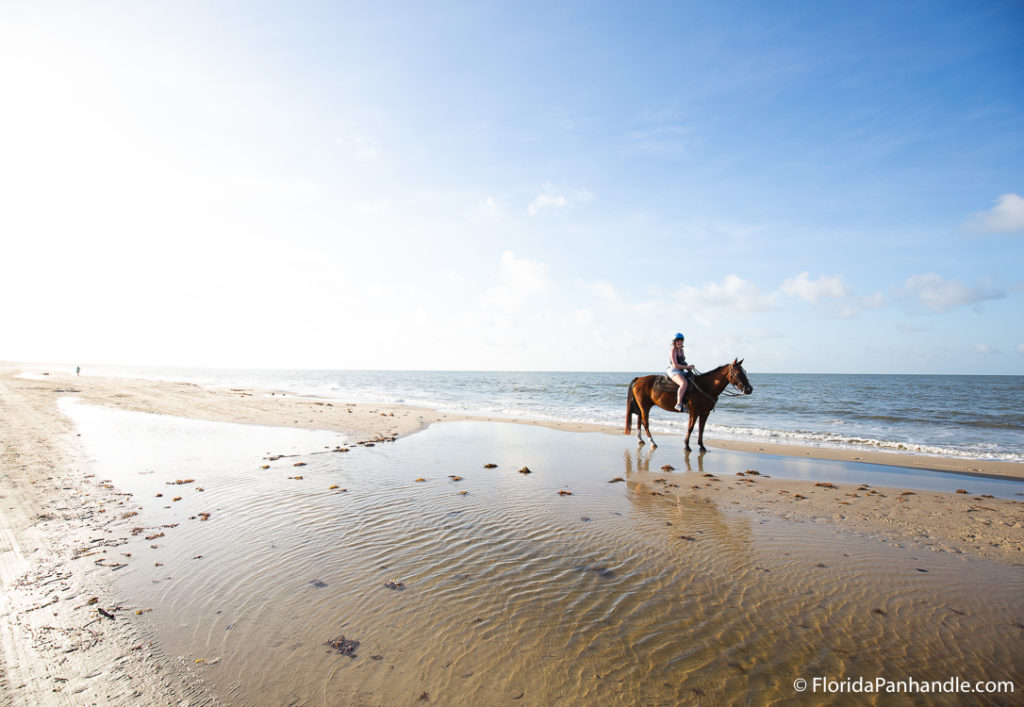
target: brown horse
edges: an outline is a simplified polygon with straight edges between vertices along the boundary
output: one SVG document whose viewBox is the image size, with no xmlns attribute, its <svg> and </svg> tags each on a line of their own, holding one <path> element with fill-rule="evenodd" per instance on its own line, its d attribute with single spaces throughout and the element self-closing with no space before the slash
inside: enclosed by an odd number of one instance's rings
<svg viewBox="0 0 1024 707">
<path fill-rule="evenodd" d="M 718 398 L 728 385 L 732 384 L 745 395 L 749 395 L 753 390 L 742 367 L 742 360 L 736 360 L 713 370 L 690 379 L 685 398 L 689 412 L 689 423 L 685 440 L 685 450 L 691 451 L 689 440 L 695 424 L 699 419 L 698 445 L 701 451 L 706 451 L 703 441 L 703 434 L 707 418 L 716 405 Z M 649 413 L 654 404 L 670 412 L 677 412 L 675 408 L 678 386 L 664 375 L 651 375 L 632 379 L 628 390 L 625 435 L 631 433 L 633 415 L 639 415 L 638 436 L 640 444 L 645 444 L 640 433 L 645 429 L 652 445 L 657 446 L 652 437 L 649 426 Z"/>
</svg>

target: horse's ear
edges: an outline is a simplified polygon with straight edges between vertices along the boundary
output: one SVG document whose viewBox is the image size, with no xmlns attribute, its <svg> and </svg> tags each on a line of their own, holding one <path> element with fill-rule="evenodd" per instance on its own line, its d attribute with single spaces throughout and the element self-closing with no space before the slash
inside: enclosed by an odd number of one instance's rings
<svg viewBox="0 0 1024 707">
<path fill-rule="evenodd" d="M 744 360 L 742 359 L 738 361 L 738 365 L 742 365 Z"/>
</svg>

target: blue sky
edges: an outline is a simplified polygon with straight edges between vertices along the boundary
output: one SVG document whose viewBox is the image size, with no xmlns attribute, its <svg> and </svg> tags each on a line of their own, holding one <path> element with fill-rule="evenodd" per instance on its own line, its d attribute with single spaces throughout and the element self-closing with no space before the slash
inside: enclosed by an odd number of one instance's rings
<svg viewBox="0 0 1024 707">
<path fill-rule="evenodd" d="M 672 334 L 686 332 L 690 359 L 703 369 L 743 356 L 750 371 L 1024 374 L 1024 6 L 1017 2 L 823 3 L 170 3 L 0 4 L 0 154 L 0 225 L 5 251 L 0 359 L 133 364 L 251 367 L 657 371 L 664 367 Z"/>
</svg>

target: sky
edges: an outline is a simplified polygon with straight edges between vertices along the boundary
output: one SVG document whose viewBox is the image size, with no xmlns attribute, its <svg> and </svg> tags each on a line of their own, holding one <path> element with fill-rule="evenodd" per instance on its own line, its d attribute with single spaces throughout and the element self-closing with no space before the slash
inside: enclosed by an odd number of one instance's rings
<svg viewBox="0 0 1024 707">
<path fill-rule="evenodd" d="M 417 2 L 0 2 L 0 360 L 132 365 L 350 369 L 658 371 L 665 368 L 674 333 L 686 334 L 688 359 L 704 370 L 742 357 L 749 372 L 1024 374 L 1024 5 L 1020 2 Z"/>
</svg>

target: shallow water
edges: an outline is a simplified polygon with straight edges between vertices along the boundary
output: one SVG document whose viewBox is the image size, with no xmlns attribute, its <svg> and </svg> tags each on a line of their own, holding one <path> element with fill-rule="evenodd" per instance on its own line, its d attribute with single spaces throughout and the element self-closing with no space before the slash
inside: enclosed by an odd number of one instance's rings
<svg viewBox="0 0 1024 707">
<path fill-rule="evenodd" d="M 682 452 L 661 446 L 654 457 L 620 438 L 507 424 L 457 423 L 438 425 L 392 444 L 332 453 L 342 438 L 336 434 L 212 423 L 66 404 L 100 475 L 134 496 L 141 512 L 126 522 L 144 529 L 122 549 L 133 557 L 117 577 L 121 605 L 153 610 L 140 615 L 160 650 L 193 666 L 226 701 L 239 704 L 413 704 L 424 692 L 433 704 L 676 704 L 693 701 L 791 703 L 796 677 L 1014 680 L 1020 690 L 1024 568 L 888 545 L 819 527 L 727 513 L 712 503 L 652 497 L 627 480 L 631 472 L 652 461 L 681 465 Z M 702 461 L 716 473 L 744 458 L 716 450 Z M 324 644 L 339 635 L 359 642 L 355 657 L 340 655 Z M 299 454 L 267 462 L 268 454 Z"/>
</svg>

